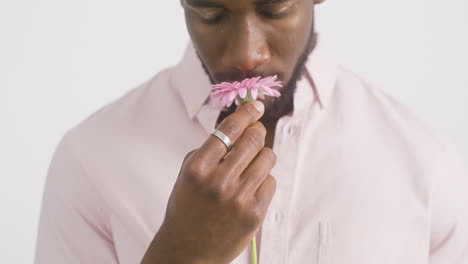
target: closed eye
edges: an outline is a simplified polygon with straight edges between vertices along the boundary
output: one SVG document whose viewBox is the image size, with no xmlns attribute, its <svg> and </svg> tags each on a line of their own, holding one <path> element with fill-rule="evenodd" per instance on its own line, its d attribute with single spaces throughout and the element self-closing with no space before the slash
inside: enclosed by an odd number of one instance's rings
<svg viewBox="0 0 468 264">
<path fill-rule="evenodd" d="M 292 5 L 290 4 L 286 5 L 272 4 L 273 5 L 268 5 L 260 7 L 258 10 L 259 13 L 266 18 L 277 19 L 284 17 L 288 14 L 290 10 Z"/>
<path fill-rule="evenodd" d="M 197 12 L 199 16 L 201 21 L 206 24 L 215 24 L 220 22 L 223 18 L 225 14 L 225 10 L 222 8 L 200 8 L 195 12 Z"/>
<path fill-rule="evenodd" d="M 263 16 L 267 18 L 274 19 L 278 19 L 283 17 L 287 15 L 288 14 L 287 10 L 286 12 L 279 12 L 279 13 L 264 11 L 259 11 L 259 13 Z"/>
</svg>

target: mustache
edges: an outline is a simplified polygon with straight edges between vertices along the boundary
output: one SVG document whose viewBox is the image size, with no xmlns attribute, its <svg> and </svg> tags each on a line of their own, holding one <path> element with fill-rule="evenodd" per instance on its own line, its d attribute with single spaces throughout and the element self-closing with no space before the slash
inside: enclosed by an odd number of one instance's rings
<svg viewBox="0 0 468 264">
<path fill-rule="evenodd" d="M 246 72 L 219 72 L 214 74 L 214 78 L 216 82 L 220 83 L 221 82 L 232 82 L 236 81 L 240 82 L 246 78 L 251 78 L 260 76 L 262 78 L 277 75 L 278 80 L 283 80 L 284 74 L 285 73 L 279 72 L 267 72 L 253 71 L 250 71 Z"/>
</svg>

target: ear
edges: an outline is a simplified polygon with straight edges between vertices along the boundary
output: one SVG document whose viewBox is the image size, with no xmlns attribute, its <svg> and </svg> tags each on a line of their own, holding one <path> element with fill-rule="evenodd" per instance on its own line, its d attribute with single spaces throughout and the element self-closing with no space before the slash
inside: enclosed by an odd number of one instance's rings
<svg viewBox="0 0 468 264">
<path fill-rule="evenodd" d="M 320 4 L 326 1 L 324 0 L 314 0 L 314 4 Z"/>
</svg>

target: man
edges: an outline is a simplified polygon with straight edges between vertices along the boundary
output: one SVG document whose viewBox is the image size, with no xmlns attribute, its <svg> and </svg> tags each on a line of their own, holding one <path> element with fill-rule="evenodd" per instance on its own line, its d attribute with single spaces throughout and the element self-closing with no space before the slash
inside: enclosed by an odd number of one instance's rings
<svg viewBox="0 0 468 264">
<path fill-rule="evenodd" d="M 468 263 L 468 175 L 460 155 L 450 141 L 425 124 L 392 97 L 336 63 L 327 53 L 314 29 L 314 6 L 324 0 L 182 0 L 191 41 L 182 60 L 177 66 L 162 71 L 140 86 L 96 112 L 66 133 L 57 148 L 48 171 L 37 243 L 36 263 L 210 263 L 250 263 L 250 240 L 256 236 L 260 263 L 350 263 L 369 264 L 384 263 L 457 264 Z M 221 111 L 210 107 L 208 96 L 214 83 L 275 74 L 284 84 L 279 98 L 270 98 Z"/>
</svg>

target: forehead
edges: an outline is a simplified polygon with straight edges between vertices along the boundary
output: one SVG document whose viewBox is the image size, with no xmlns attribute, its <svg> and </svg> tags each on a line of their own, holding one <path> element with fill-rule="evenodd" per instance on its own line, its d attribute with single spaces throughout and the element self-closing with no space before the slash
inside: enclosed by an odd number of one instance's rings
<svg viewBox="0 0 468 264">
<path fill-rule="evenodd" d="M 196 7 L 217 7 L 236 6 L 240 6 L 242 7 L 256 5 L 264 5 L 277 3 L 293 1 L 291 0 L 182 0 L 187 4 Z"/>
</svg>

